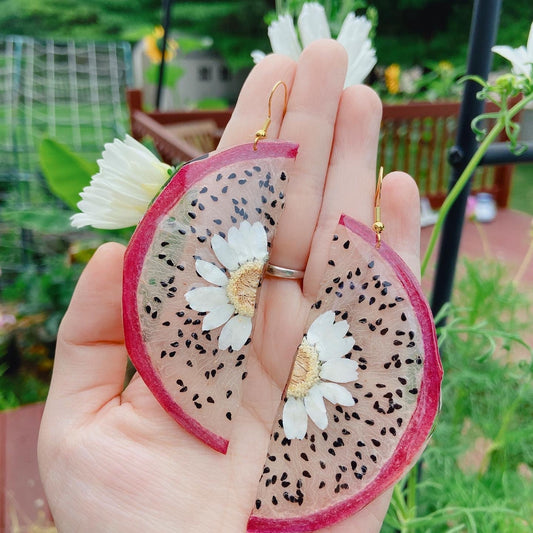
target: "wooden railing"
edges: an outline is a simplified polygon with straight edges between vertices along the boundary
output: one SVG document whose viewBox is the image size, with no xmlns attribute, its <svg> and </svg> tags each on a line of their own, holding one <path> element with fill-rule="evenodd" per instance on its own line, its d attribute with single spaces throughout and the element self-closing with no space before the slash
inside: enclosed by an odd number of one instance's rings
<svg viewBox="0 0 533 533">
<path fill-rule="evenodd" d="M 460 103 L 413 103 L 398 105 L 384 105 L 380 137 L 378 160 L 386 172 L 396 169 L 405 170 L 417 180 L 422 196 L 428 197 L 433 208 L 441 205 L 447 193 L 447 185 L 451 170 L 447 162 L 447 154 L 454 141 Z M 163 159 L 171 164 L 192 159 L 214 149 L 231 115 L 231 110 L 212 111 L 143 112 L 142 93 L 138 90 L 128 90 L 128 98 L 132 135 L 138 139 L 150 135 Z M 507 207 L 513 170 L 513 164 L 491 167 L 483 167 L 476 170 L 471 193 L 489 192 L 494 196 L 499 207 Z"/>
</svg>

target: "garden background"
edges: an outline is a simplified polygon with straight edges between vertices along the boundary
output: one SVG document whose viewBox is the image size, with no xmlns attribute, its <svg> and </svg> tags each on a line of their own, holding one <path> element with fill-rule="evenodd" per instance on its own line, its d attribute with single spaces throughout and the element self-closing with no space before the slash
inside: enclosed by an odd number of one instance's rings
<svg viewBox="0 0 533 533">
<path fill-rule="evenodd" d="M 440 332 L 445 373 L 442 413 L 431 443 L 424 456 L 424 471 L 416 499 L 406 499 L 400 491 L 396 493 L 385 531 L 527 532 L 533 530 L 533 421 L 533 401 L 531 348 L 524 336 L 531 320 L 532 285 L 517 283 L 517 270 L 510 271 L 490 254 L 491 242 L 486 243 L 486 257 L 480 261 L 463 262 L 446 326 Z M 80 139 L 72 138 L 73 109 L 69 104 L 57 103 L 53 132 L 48 121 L 50 99 L 32 107 L 32 115 L 25 114 L 16 132 L 19 139 L 31 132 L 32 153 L 25 152 L 22 168 L 6 149 L 0 155 L 0 356 L 0 410 L 45 399 L 53 358 L 55 334 L 78 276 L 95 248 L 107 239 L 127 243 L 130 231 L 71 230 L 68 220 L 73 208 L 53 194 L 42 175 L 48 160 L 39 157 L 42 139 L 64 142 L 72 151 L 72 161 L 63 160 L 66 169 L 84 167 L 89 177 L 104 143 L 129 130 L 124 94 L 116 101 L 103 91 L 94 106 L 77 104 L 75 112 Z M 472 2 L 457 0 L 375 0 L 372 4 L 376 24 L 374 42 L 379 64 L 369 80 L 386 102 L 399 103 L 408 100 L 430 100 L 460 97 L 459 79 L 465 68 Z M 5 53 L 10 42 L 28 46 L 28 41 L 12 39 L 14 35 L 29 38 L 34 52 L 51 40 L 55 43 L 97 43 L 96 52 L 112 45 L 120 62 L 130 62 L 128 48 L 143 39 L 162 21 L 160 0 L 94 0 L 90 3 L 73 0 L 0 0 L 0 35 Z M 263 0 L 176 2 L 172 10 L 172 35 L 184 50 L 198 46 L 198 36 L 212 39 L 210 49 L 221 55 L 232 75 L 252 67 L 250 50 L 270 50 L 266 29 L 275 12 L 275 2 Z M 497 43 L 516 47 L 525 43 L 533 15 L 531 0 L 504 0 Z M 533 164 L 526 164 L 515 167 L 510 207 L 533 215 Z M 410 95 L 395 91 L 385 73 L 390 65 L 398 65 L 401 73 L 418 66 L 423 74 Z M 0 140 L 7 138 L 11 102 L 2 97 L 0 104 Z M 133 81 L 125 66 L 124 78 L 115 82 L 122 89 Z M 6 53 L 0 54 L 0 72 L 5 72 L 9 62 Z M 336 2 L 329 4 L 367 7 L 365 2 Z M 507 68 L 502 59 L 495 59 L 494 70 Z M 113 116 L 113 128 L 104 119 Z M 101 116 L 95 127 L 94 112 Z M 80 163 L 79 154 L 88 162 Z"/>
</svg>

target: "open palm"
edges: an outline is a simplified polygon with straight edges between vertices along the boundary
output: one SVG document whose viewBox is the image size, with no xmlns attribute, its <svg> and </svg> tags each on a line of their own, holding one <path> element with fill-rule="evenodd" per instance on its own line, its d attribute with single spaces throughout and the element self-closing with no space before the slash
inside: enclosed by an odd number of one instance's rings
<svg viewBox="0 0 533 533">
<path fill-rule="evenodd" d="M 245 531 L 267 449 L 272 424 L 309 311 L 323 277 L 330 240 L 342 212 L 368 225 L 372 224 L 376 153 L 381 112 L 378 98 L 366 87 L 343 88 L 346 66 L 345 51 L 333 41 L 319 41 L 308 47 L 297 64 L 281 56 L 270 56 L 254 69 L 243 89 L 232 118 L 221 141 L 220 149 L 250 141 L 265 118 L 267 98 L 274 83 L 281 79 L 289 86 L 290 96 L 286 116 L 275 115 L 268 136 L 297 142 L 300 148 L 287 193 L 287 205 L 277 231 L 270 260 L 273 264 L 305 271 L 304 282 L 265 278 L 256 317 L 243 405 L 237 415 L 227 456 L 217 453 L 184 431 L 159 405 L 138 375 L 123 389 L 127 360 L 121 314 L 123 247 L 111 243 L 100 248 L 82 276 L 60 330 L 53 378 L 41 429 L 39 451 L 41 474 L 58 530 L 102 532 Z M 418 193 L 410 177 L 395 172 L 385 179 L 382 206 L 387 240 L 414 271 L 418 271 Z M 386 493 L 353 517 L 327 529 L 332 532 L 378 532 L 390 498 Z"/>
</svg>

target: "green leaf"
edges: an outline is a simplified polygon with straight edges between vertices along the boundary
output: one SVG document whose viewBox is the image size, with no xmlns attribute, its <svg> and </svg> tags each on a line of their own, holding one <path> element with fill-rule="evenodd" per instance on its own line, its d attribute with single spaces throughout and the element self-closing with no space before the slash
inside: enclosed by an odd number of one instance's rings
<svg viewBox="0 0 533 533">
<path fill-rule="evenodd" d="M 96 163 L 89 162 L 73 153 L 68 147 L 50 138 L 44 138 L 39 148 L 39 159 L 41 168 L 50 189 L 53 193 L 70 207 L 75 210 L 77 209 L 76 204 L 80 199 L 79 194 L 85 186 L 89 185 L 92 175 L 96 173 L 98 169 Z"/>
</svg>

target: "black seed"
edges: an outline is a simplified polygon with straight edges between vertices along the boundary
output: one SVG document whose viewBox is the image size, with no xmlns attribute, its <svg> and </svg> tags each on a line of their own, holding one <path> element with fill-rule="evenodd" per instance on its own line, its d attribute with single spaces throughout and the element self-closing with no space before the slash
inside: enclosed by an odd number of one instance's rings
<svg viewBox="0 0 533 533">
<path fill-rule="evenodd" d="M 374 261 L 372 261 L 368 264 L 368 268 L 373 268 L 374 266 Z"/>
<path fill-rule="evenodd" d="M 256 509 L 259 510 L 261 506 L 261 502 L 262 503 L 260 499 L 257 499 L 255 503 Z"/>
<path fill-rule="evenodd" d="M 328 265 L 333 266 L 335 266 L 335 262 L 332 260 L 328 260 Z"/>
<path fill-rule="evenodd" d="M 377 457 L 373 454 L 370 455 L 371 460 L 375 463 L 377 462 Z"/>
<path fill-rule="evenodd" d="M 278 500 L 277 500 L 276 496 L 273 495 L 272 498 L 272 502 L 275 506 L 276 505 L 278 504 Z"/>
<path fill-rule="evenodd" d="M 376 300 L 375 297 L 371 297 L 369 300 L 369 305 L 373 305 L 374 304 Z"/>
<path fill-rule="evenodd" d="M 196 408 L 200 409 L 202 406 L 202 404 L 198 402 L 194 402 L 194 404 L 196 407 Z"/>
<path fill-rule="evenodd" d="M 380 441 L 379 441 L 376 439 L 371 439 L 372 443 L 377 447 L 379 447 L 381 445 Z"/>
<path fill-rule="evenodd" d="M 241 377 L 242 381 L 243 380 L 247 377 L 247 372 L 244 372 Z"/>
<path fill-rule="evenodd" d="M 192 361 L 190 360 L 189 360 L 186 362 L 187 366 L 192 367 L 193 365 Z"/>
<path fill-rule="evenodd" d="M 409 390 L 409 393 L 413 394 L 417 394 L 418 393 L 418 389 L 417 388 L 413 388 Z"/>
<path fill-rule="evenodd" d="M 309 461 L 307 454 L 304 452 L 303 451 L 300 455 L 303 460 L 305 461 Z"/>
<path fill-rule="evenodd" d="M 340 473 L 338 473 L 335 475 L 335 479 L 338 483 L 341 479 L 342 477 L 342 474 Z"/>
<path fill-rule="evenodd" d="M 272 455 L 268 455 L 267 457 L 271 462 L 275 462 L 276 460 L 276 456 Z"/>
<path fill-rule="evenodd" d="M 181 392 L 185 392 L 189 389 L 187 388 L 189 387 L 185 386 L 183 387 L 178 391 Z"/>
<path fill-rule="evenodd" d="M 325 442 L 326 440 L 327 442 L 328 436 L 329 435 L 325 432 L 322 432 L 322 436 Z"/>
<path fill-rule="evenodd" d="M 329 448 L 328 450 L 328 454 L 329 453 L 334 456 L 336 455 L 336 454 L 333 448 Z"/>
<path fill-rule="evenodd" d="M 386 435 L 386 431 L 387 431 L 385 427 L 384 427 L 380 430 L 380 434 L 383 436 Z"/>
<path fill-rule="evenodd" d="M 284 456 L 285 460 L 290 462 L 290 455 L 289 457 L 288 453 L 284 453 Z"/>
<path fill-rule="evenodd" d="M 375 422 L 372 420 L 365 420 L 365 423 L 368 425 L 373 426 Z"/>
<path fill-rule="evenodd" d="M 386 335 L 387 331 L 388 333 L 388 328 L 383 328 L 380 332 L 381 335 Z"/>
<path fill-rule="evenodd" d="M 307 478 L 311 478 L 311 474 L 306 470 L 304 470 L 303 472 L 302 470 L 302 475 Z"/>
<path fill-rule="evenodd" d="M 343 247 L 344 249 L 348 249 L 350 245 L 350 241 L 348 240 L 344 242 Z"/>
<path fill-rule="evenodd" d="M 321 468 L 324 469 L 326 468 L 326 465 L 324 461 L 320 460 L 319 463 Z"/>
<path fill-rule="evenodd" d="M 365 296 L 361 294 L 359 297 L 358 302 L 361 303 L 365 300 Z"/>
</svg>

